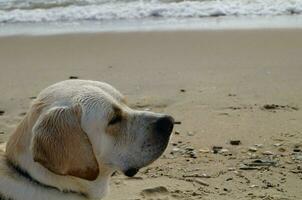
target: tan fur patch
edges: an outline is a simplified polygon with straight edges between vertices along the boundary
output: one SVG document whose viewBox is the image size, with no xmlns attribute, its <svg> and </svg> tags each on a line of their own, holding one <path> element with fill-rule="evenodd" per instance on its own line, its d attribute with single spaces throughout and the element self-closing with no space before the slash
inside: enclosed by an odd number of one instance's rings
<svg viewBox="0 0 302 200">
<path fill-rule="evenodd" d="M 125 121 L 126 117 L 124 113 L 123 114 L 122 109 L 117 106 L 113 106 L 113 115 L 110 117 L 109 121 L 116 117 L 121 118 L 121 122 L 120 120 L 119 122 L 115 124 L 109 125 L 106 127 L 106 133 L 107 133 L 113 136 L 118 136 L 118 135 L 120 132 L 121 128 L 121 124 Z"/>
<path fill-rule="evenodd" d="M 82 129 L 80 125 L 81 110 L 80 106 L 74 106 L 70 108 L 64 107 L 60 107 L 50 110 L 45 114 L 40 116 L 34 129 L 33 142 L 32 147 L 34 160 L 53 172 L 60 175 L 69 175 L 89 180 L 95 180 L 99 173 L 99 167 L 93 152 L 91 144 L 86 134 Z"/>
</svg>

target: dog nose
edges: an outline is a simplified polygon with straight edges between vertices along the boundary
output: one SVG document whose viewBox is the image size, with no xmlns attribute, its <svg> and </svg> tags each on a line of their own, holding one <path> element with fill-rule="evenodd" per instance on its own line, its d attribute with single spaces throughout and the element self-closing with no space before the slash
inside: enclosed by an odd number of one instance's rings
<svg viewBox="0 0 302 200">
<path fill-rule="evenodd" d="M 156 121 L 156 128 L 157 132 L 158 132 L 163 135 L 169 137 L 173 129 L 174 124 L 174 120 L 173 117 L 169 116 L 165 116 L 160 118 Z"/>
</svg>

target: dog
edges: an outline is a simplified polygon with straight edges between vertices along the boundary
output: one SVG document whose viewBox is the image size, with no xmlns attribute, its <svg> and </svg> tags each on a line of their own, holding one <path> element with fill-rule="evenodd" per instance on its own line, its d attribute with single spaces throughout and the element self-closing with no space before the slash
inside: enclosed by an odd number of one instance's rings
<svg viewBox="0 0 302 200">
<path fill-rule="evenodd" d="M 125 98 L 120 92 L 110 85 L 102 82 L 86 80 L 66 80 L 50 86 L 42 91 L 33 102 L 29 110 L 8 141 L 6 147 L 6 151 L 0 153 L 0 200 L 69 200 L 100 199 L 107 194 L 110 177 L 116 171 L 120 171 L 129 177 L 134 176 L 140 168 L 147 166 L 160 157 L 168 145 L 174 124 L 174 119 L 168 115 L 144 111 L 133 110 L 127 104 Z"/>
</svg>

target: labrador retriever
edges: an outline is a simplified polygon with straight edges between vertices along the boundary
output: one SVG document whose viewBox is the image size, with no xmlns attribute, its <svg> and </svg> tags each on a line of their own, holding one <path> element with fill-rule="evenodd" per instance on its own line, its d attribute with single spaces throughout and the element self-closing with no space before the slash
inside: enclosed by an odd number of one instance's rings
<svg viewBox="0 0 302 200">
<path fill-rule="evenodd" d="M 69 200 L 100 199 L 106 195 L 110 176 L 117 170 L 130 177 L 135 175 L 140 169 L 158 159 L 166 148 L 174 125 L 174 120 L 171 116 L 152 112 L 134 110 L 127 106 L 124 96 L 117 90 L 108 84 L 96 81 L 84 80 L 68 80 L 54 84 L 43 90 L 33 102 L 27 114 L 11 136 L 7 143 L 5 153 L 0 151 L 0 200 Z"/>
</svg>

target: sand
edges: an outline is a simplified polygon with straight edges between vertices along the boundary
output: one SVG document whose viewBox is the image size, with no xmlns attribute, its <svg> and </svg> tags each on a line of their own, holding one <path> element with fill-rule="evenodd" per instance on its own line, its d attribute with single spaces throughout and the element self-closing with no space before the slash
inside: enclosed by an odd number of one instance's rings
<svg viewBox="0 0 302 200">
<path fill-rule="evenodd" d="M 0 117 L 0 143 L 5 142 L 9 135 L 26 112 L 30 102 L 41 89 L 53 83 L 74 76 L 84 79 L 90 79 L 108 82 L 124 93 L 128 97 L 131 107 L 167 113 L 172 115 L 182 124 L 176 126 L 170 144 L 164 155 L 156 162 L 140 171 L 135 178 L 129 179 L 120 174 L 113 176 L 111 184 L 111 193 L 105 200 L 146 200 L 237 199 L 301 199 L 302 169 L 302 104 L 302 29 L 291 29 L 264 29 L 143 32 L 83 34 L 73 34 L 46 36 L 13 36 L 0 38 L 0 110 L 4 111 Z M 230 145 L 230 140 L 241 140 L 239 145 Z M 212 151 L 213 146 L 221 147 L 221 150 Z"/>
</svg>

